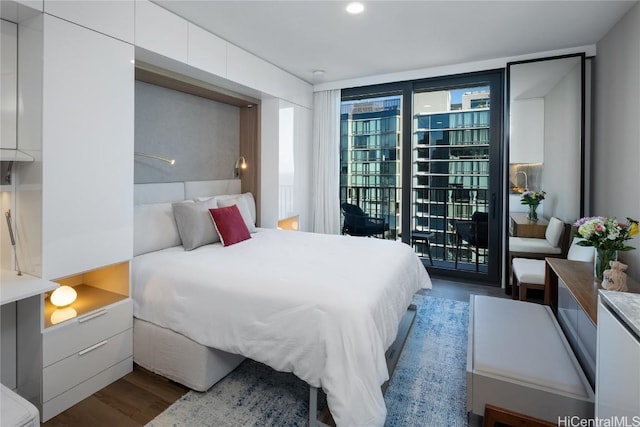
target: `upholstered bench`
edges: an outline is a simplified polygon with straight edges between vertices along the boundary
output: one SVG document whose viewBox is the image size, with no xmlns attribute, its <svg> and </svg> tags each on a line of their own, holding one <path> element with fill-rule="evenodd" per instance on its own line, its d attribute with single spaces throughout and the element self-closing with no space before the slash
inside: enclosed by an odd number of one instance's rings
<svg viewBox="0 0 640 427">
<path fill-rule="evenodd" d="M 0 384 L 0 426 L 5 427 L 40 427 L 40 417 L 38 409 L 28 401 L 4 385 Z"/>
<path fill-rule="evenodd" d="M 594 417 L 594 393 L 553 314 L 548 306 L 501 298 L 473 295 L 470 300 L 467 364 L 467 411 L 482 416 L 486 403 L 555 423 L 559 417 L 576 416 L 585 419 Z"/>
</svg>

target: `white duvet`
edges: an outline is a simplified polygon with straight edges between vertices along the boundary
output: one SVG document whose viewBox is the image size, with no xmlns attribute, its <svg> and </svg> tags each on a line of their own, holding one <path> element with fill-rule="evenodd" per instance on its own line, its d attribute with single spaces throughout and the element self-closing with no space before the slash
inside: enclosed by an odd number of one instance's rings
<svg viewBox="0 0 640 427">
<path fill-rule="evenodd" d="M 132 264 L 134 311 L 136 317 L 176 331 L 203 345 L 242 355 L 266 364 L 279 371 L 291 372 L 311 385 L 324 388 L 332 415 L 338 426 L 375 426 L 384 424 L 386 409 L 380 387 L 388 378 L 384 352 L 395 339 L 400 320 L 417 289 L 431 287 L 431 281 L 420 260 L 407 244 L 377 239 L 260 229 L 251 239 L 231 246 L 209 245 L 187 252 L 180 246 L 135 257 Z"/>
</svg>

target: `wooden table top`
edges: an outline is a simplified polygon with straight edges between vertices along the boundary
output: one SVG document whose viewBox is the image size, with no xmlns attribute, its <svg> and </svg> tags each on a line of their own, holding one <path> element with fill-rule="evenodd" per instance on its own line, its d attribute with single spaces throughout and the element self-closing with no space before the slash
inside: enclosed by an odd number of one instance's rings
<svg viewBox="0 0 640 427">
<path fill-rule="evenodd" d="M 537 221 L 532 221 L 528 219 L 528 212 L 510 212 L 509 214 L 511 219 L 517 224 L 522 225 L 530 225 L 545 226 L 549 224 L 549 221 L 540 215 L 539 216 Z"/>
<path fill-rule="evenodd" d="M 569 290 L 578 303 L 590 318 L 593 323 L 597 325 L 597 314 L 598 292 L 602 287 L 594 284 L 593 275 L 593 262 L 585 262 L 575 261 L 559 258 L 546 258 L 547 264 L 566 285 Z M 640 284 L 631 278 L 627 276 L 627 284 L 630 293 L 640 293 Z"/>
</svg>

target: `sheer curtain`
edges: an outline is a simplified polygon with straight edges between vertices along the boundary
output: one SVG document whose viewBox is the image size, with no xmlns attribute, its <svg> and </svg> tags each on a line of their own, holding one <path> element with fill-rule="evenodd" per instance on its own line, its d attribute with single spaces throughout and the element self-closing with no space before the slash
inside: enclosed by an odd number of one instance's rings
<svg viewBox="0 0 640 427">
<path fill-rule="evenodd" d="M 340 176 L 339 163 L 340 123 L 340 90 L 314 92 L 313 107 L 313 180 L 312 184 L 313 198 L 313 231 L 318 233 L 333 234 L 340 234 L 340 216 L 339 183 Z"/>
</svg>

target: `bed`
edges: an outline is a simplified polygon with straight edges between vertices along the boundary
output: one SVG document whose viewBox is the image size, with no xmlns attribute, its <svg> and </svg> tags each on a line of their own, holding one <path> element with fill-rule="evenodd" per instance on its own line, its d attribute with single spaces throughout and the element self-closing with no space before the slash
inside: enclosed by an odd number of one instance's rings
<svg viewBox="0 0 640 427">
<path fill-rule="evenodd" d="M 313 387 L 322 388 L 327 395 L 327 402 L 337 425 L 383 425 L 387 414 L 380 386 L 388 379 L 385 351 L 395 340 L 399 323 L 417 289 L 431 287 L 430 279 L 420 260 L 408 245 L 384 240 L 254 228 L 250 239 L 224 248 L 220 243 L 205 244 L 185 251 L 185 242 L 177 242 L 167 205 L 180 200 L 206 201 L 210 195 L 225 200 L 244 198 L 249 208 L 244 218 L 255 223 L 255 204 L 250 194 L 239 195 L 239 183 L 225 182 L 159 184 L 136 187 L 135 234 L 136 255 L 132 263 L 132 293 L 134 301 L 134 360 L 142 366 L 198 390 L 205 390 L 233 369 L 246 357 L 259 361 L 279 371 L 291 372 Z"/>
</svg>

